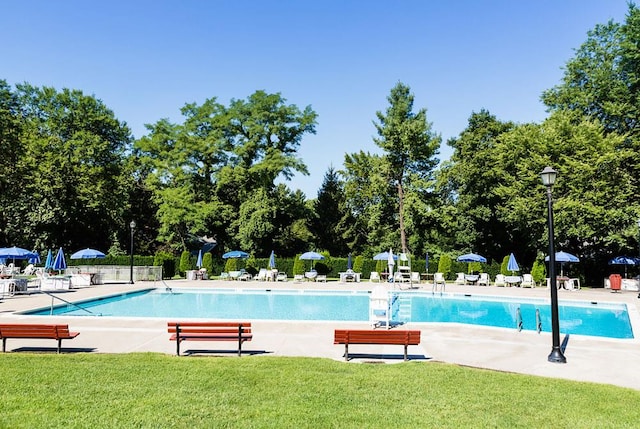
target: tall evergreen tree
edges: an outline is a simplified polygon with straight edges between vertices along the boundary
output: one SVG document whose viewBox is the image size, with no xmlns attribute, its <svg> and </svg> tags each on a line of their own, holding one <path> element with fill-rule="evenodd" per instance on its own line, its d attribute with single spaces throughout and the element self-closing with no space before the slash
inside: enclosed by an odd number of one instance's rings
<svg viewBox="0 0 640 429">
<path fill-rule="evenodd" d="M 343 237 L 344 233 L 342 221 L 346 214 L 345 205 L 345 197 L 344 186 L 338 174 L 331 166 L 326 173 L 321 187 L 317 194 L 317 198 L 314 203 L 315 218 L 312 223 L 318 249 L 323 249 L 335 256 L 345 256 L 348 252 L 348 246 Z"/>
</svg>

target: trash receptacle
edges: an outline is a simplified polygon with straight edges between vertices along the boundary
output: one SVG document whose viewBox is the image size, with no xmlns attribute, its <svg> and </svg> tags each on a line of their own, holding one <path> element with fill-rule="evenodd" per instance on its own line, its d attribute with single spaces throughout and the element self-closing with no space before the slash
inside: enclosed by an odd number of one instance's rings
<svg viewBox="0 0 640 429">
<path fill-rule="evenodd" d="M 610 274 L 609 279 L 610 287 L 612 291 L 620 291 L 621 289 L 621 275 L 619 274 Z"/>
</svg>

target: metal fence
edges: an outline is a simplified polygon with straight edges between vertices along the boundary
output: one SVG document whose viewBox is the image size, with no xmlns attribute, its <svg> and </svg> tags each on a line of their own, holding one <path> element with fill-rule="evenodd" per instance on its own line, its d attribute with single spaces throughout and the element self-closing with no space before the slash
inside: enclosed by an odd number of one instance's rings
<svg viewBox="0 0 640 429">
<path fill-rule="evenodd" d="M 83 265 L 70 267 L 65 270 L 65 274 L 84 273 L 95 273 L 100 280 L 100 283 L 107 282 L 120 282 L 122 283 L 130 281 L 131 271 L 131 266 L 88 265 Z M 162 266 L 133 266 L 133 281 L 158 281 L 162 279 Z"/>
</svg>

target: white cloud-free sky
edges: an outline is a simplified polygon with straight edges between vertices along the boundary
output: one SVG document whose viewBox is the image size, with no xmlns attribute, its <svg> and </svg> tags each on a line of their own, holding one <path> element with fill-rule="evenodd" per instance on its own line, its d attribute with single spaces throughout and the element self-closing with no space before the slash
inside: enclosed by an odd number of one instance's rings
<svg viewBox="0 0 640 429">
<path fill-rule="evenodd" d="M 434 131 L 443 137 L 440 159 L 448 159 L 452 150 L 443 142 L 463 131 L 472 112 L 485 108 L 502 120 L 537 123 L 547 116 L 540 99 L 541 92 L 561 82 L 563 66 L 586 39 L 588 30 L 612 20 L 623 23 L 628 9 L 626 0 L 437 0 L 371 1 L 325 0 L 170 1 L 162 0 L 92 2 L 73 0 L 57 2 L 25 0 L 0 4 L 0 78 L 12 85 L 23 82 L 38 86 L 79 89 L 98 98 L 131 128 L 136 139 L 147 133 L 144 125 L 165 118 L 181 123 L 180 107 L 189 102 L 201 103 L 212 96 L 225 105 L 233 98 L 244 99 L 258 89 L 281 93 L 287 102 L 303 108 L 309 104 L 318 114 L 317 134 L 304 137 L 298 154 L 309 167 L 310 176 L 297 176 L 288 185 L 314 199 L 328 167 L 342 168 L 344 154 L 361 151 L 379 152 L 373 141 L 375 113 L 386 109 L 389 90 L 399 81 L 409 85 L 415 95 L 414 109 L 425 108 Z"/>
</svg>

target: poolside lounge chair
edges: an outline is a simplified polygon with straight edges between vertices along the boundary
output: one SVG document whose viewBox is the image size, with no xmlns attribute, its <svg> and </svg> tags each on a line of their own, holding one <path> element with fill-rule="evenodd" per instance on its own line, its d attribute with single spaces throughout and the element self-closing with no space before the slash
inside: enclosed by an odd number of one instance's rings
<svg viewBox="0 0 640 429">
<path fill-rule="evenodd" d="M 238 280 L 243 281 L 248 281 L 252 279 L 252 275 L 248 272 L 243 269 L 241 271 L 240 277 L 239 275 Z"/>
<path fill-rule="evenodd" d="M 319 282 L 325 282 L 325 284 L 327 280 L 327 276 L 323 274 L 318 274 L 316 277 L 316 281 Z"/>
<path fill-rule="evenodd" d="M 294 277 L 294 282 L 300 282 L 304 281 L 305 278 L 304 275 L 300 274 L 295 274 Z"/>
<path fill-rule="evenodd" d="M 379 283 L 381 281 L 380 276 L 378 272 L 373 271 L 370 273 L 370 277 L 369 281 L 371 282 L 375 282 L 374 281 Z"/>
<path fill-rule="evenodd" d="M 505 276 L 502 274 L 497 274 L 495 278 L 494 285 L 500 287 L 505 287 L 506 285 Z"/>
<path fill-rule="evenodd" d="M 222 272 L 220 275 L 220 280 L 229 280 L 230 278 L 230 276 L 228 272 Z"/>
<path fill-rule="evenodd" d="M 276 281 L 287 281 L 287 276 L 286 272 L 279 271 L 281 272 L 277 272 Z"/>
<path fill-rule="evenodd" d="M 481 273 L 479 278 L 478 281 L 478 285 L 481 286 L 481 285 L 488 286 L 490 285 L 490 278 L 488 274 L 489 273 Z"/>
<path fill-rule="evenodd" d="M 258 273 L 254 278 L 254 280 L 259 281 L 266 281 L 267 279 L 267 270 L 263 268 L 261 268 Z"/>
<path fill-rule="evenodd" d="M 466 274 L 458 272 L 460 273 L 457 273 L 457 276 L 454 282 L 455 284 L 464 285 L 466 284 L 466 280 L 465 275 Z"/>
<path fill-rule="evenodd" d="M 535 288 L 535 282 L 531 274 L 523 274 L 522 279 L 522 281 L 520 285 L 522 287 L 528 287 Z"/>
<path fill-rule="evenodd" d="M 312 270 L 308 272 L 305 272 L 304 276 L 307 280 L 308 281 L 316 281 L 316 279 L 318 275 L 317 271 L 313 270 Z"/>
<path fill-rule="evenodd" d="M 421 281 L 420 277 L 420 273 L 418 272 L 412 272 L 411 275 L 411 283 L 415 283 L 419 284 Z"/>
</svg>

